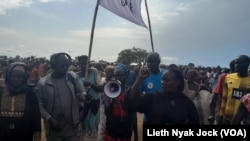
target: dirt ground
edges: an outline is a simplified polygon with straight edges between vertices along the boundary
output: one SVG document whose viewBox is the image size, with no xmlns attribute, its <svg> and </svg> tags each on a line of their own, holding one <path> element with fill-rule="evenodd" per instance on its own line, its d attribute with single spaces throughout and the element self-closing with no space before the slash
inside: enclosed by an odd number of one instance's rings
<svg viewBox="0 0 250 141">
<path fill-rule="evenodd" d="M 142 125 L 143 115 L 138 113 L 137 115 L 138 123 L 138 137 L 139 139 L 137 140 L 142 141 Z M 44 129 L 44 125 L 42 123 L 42 141 L 46 141 Z M 134 141 L 133 136 L 132 137 L 131 141 Z"/>
<path fill-rule="evenodd" d="M 143 129 L 142 125 L 143 121 L 143 114 L 139 114 L 138 112 L 137 116 L 138 128 L 138 141 L 142 141 L 142 137 L 143 137 L 142 133 Z M 133 136 L 132 137 L 131 141 L 134 141 Z"/>
</svg>

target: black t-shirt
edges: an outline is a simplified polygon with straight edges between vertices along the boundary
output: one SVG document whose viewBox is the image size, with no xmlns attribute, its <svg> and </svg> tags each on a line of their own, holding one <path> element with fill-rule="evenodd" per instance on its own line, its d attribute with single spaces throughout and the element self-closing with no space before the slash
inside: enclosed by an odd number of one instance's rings
<svg viewBox="0 0 250 141">
<path fill-rule="evenodd" d="M 159 92 L 155 93 L 150 93 L 143 95 L 137 96 L 138 111 L 142 113 L 145 113 L 147 117 L 147 123 L 149 124 L 166 125 L 177 124 L 181 125 L 188 124 L 199 124 L 199 116 L 196 108 L 193 102 L 186 96 L 182 93 L 179 93 L 165 94 L 162 92 Z"/>
</svg>

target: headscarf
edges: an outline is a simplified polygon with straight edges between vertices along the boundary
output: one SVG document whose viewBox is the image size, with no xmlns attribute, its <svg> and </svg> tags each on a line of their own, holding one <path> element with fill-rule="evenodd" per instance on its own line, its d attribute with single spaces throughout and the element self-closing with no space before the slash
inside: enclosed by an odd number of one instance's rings
<svg viewBox="0 0 250 141">
<path fill-rule="evenodd" d="M 5 83 L 8 91 L 10 95 L 14 95 L 25 91 L 26 89 L 27 91 L 28 85 L 28 81 L 30 69 L 28 68 L 26 64 L 18 62 L 13 62 L 15 63 L 12 63 L 7 66 L 5 78 Z M 24 76 L 23 76 L 24 78 L 22 83 L 23 84 L 18 87 L 14 87 L 11 83 L 10 77 L 11 77 L 13 71 L 17 71 L 16 70 L 24 72 Z"/>
<path fill-rule="evenodd" d="M 121 70 L 125 72 L 124 73 L 128 78 L 129 74 L 130 70 L 129 70 L 128 66 L 120 63 L 117 63 L 114 68 L 114 72 L 117 71 Z"/>
</svg>

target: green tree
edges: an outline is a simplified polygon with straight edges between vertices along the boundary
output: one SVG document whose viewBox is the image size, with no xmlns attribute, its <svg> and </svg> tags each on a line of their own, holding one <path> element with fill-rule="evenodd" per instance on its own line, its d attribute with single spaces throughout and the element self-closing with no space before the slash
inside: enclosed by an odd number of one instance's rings
<svg viewBox="0 0 250 141">
<path fill-rule="evenodd" d="M 149 53 L 145 50 L 140 48 L 136 48 L 134 47 L 131 49 L 126 49 L 121 51 L 118 55 L 118 57 L 116 62 L 122 63 L 123 60 L 126 60 L 128 64 L 134 63 L 138 63 L 139 65 L 144 62 L 145 62 L 146 58 L 148 54 Z"/>
</svg>

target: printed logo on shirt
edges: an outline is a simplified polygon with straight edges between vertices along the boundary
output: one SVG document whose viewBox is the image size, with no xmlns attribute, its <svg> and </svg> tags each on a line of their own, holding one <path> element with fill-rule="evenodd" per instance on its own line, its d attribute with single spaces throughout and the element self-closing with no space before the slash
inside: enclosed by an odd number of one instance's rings
<svg viewBox="0 0 250 141">
<path fill-rule="evenodd" d="M 153 84 L 152 83 L 148 83 L 147 87 L 150 89 L 154 88 L 153 87 Z"/>
<path fill-rule="evenodd" d="M 243 96 L 244 92 L 244 90 L 236 88 L 233 88 L 232 95 L 232 99 L 239 99 Z"/>
</svg>

